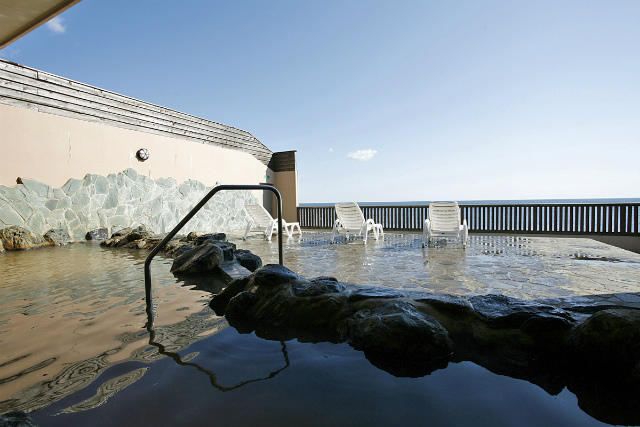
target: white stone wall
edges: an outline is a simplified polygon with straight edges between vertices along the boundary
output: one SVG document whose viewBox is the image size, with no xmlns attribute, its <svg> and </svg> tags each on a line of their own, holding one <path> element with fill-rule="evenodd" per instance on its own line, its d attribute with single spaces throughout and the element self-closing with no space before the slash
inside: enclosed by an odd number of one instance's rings
<svg viewBox="0 0 640 427">
<path fill-rule="evenodd" d="M 82 179 L 70 179 L 63 187 L 58 189 L 34 180 L 22 178 L 22 183 L 12 187 L 0 186 L 0 228 L 17 225 L 40 235 L 53 228 L 64 228 L 76 240 L 83 240 L 86 232 L 97 228 L 108 227 L 110 232 L 122 227 L 144 225 L 158 233 L 168 232 L 198 203 L 211 188 L 194 179 L 178 184 L 174 178 L 153 179 L 136 173 L 134 169 L 127 169 L 121 173 L 104 176 L 89 173 Z M 181 233 L 192 231 L 225 232 L 243 230 L 247 219 L 243 207 L 245 203 L 259 203 L 249 191 L 224 191 L 215 195 L 183 229 Z"/>
</svg>

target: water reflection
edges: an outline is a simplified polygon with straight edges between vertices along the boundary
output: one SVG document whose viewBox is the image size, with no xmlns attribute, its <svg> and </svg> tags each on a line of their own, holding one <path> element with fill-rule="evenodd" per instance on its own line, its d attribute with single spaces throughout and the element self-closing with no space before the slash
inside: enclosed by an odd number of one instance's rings
<svg viewBox="0 0 640 427">
<path fill-rule="evenodd" d="M 118 392 L 137 382 L 145 383 L 150 363 L 164 359 L 201 375 L 218 391 L 228 391 L 273 378 L 289 366 L 289 353 L 284 342 L 279 343 L 283 365 L 265 375 L 222 384 L 214 369 L 207 368 L 196 351 L 182 356 L 183 351 L 202 339 L 218 333 L 227 327 L 226 321 L 212 313 L 208 307 L 210 293 L 221 289 L 222 283 L 208 278 L 176 279 L 168 273 L 170 260 L 157 259 L 152 268 L 157 316 L 155 329 L 148 331 L 142 327 L 146 321 L 142 265 L 146 252 L 110 250 L 91 245 L 79 244 L 64 248 L 47 248 L 36 251 L 3 254 L 0 263 L 0 340 L 0 413 L 12 410 L 34 411 L 87 388 L 114 366 L 139 363 L 128 371 L 101 383 L 94 395 L 61 408 L 70 412 L 85 411 L 103 404 Z M 469 295 L 495 292 L 523 298 L 560 297 L 579 295 L 628 295 L 628 303 L 636 304 L 640 268 L 639 256 L 585 239 L 552 239 L 473 236 L 466 252 L 454 247 L 420 248 L 420 235 L 387 235 L 384 241 L 329 245 L 326 233 L 306 235 L 286 242 L 285 265 L 308 277 L 329 274 L 350 282 Z M 257 253 L 267 262 L 277 262 L 277 243 L 258 240 L 237 243 Z M 567 385 L 592 407 L 600 401 L 594 383 L 576 381 Z M 493 369 L 490 356 L 487 361 L 468 359 Z M 614 393 L 611 400 L 626 401 Z"/>
<path fill-rule="evenodd" d="M 180 356 L 179 352 L 197 341 L 217 333 L 228 326 L 224 318 L 215 315 L 208 307 L 211 292 L 217 292 L 225 285 L 221 280 L 208 276 L 194 276 L 177 280 L 168 272 L 170 260 L 157 259 L 152 268 L 156 319 L 154 328 L 144 329 L 146 317 L 142 266 L 146 252 L 104 249 L 98 246 L 81 244 L 68 247 L 7 254 L 0 266 L 0 275 L 5 279 L 0 290 L 2 301 L 0 308 L 0 338 L 3 350 L 0 356 L 0 414 L 12 410 L 35 411 L 89 386 L 111 367 L 124 362 L 137 362 L 148 364 L 167 356 L 178 365 L 196 369 L 206 375 L 212 386 L 221 391 L 233 390 L 245 385 L 273 378 L 290 365 L 285 343 L 281 343 L 283 366 L 263 376 L 241 381 L 233 385 L 220 385 L 215 373 L 195 362 L 196 354 Z M 76 412 L 95 408 L 120 391 L 142 378 L 147 368 L 138 368 L 103 383 L 92 397 L 67 408 L 62 412 Z M 55 272 L 47 277 L 46 270 Z"/>
<path fill-rule="evenodd" d="M 347 244 L 341 243 L 329 245 L 329 232 L 306 232 L 294 242 L 285 242 L 285 266 L 306 277 L 332 275 L 345 282 L 391 287 L 399 289 L 422 290 L 460 295 L 480 295 L 495 293 L 523 299 L 563 298 L 577 296 L 637 292 L 640 288 L 640 255 L 589 239 L 579 238 L 568 238 L 471 235 L 466 251 L 457 244 L 440 244 L 435 247 L 421 249 L 421 235 L 410 233 L 387 233 L 383 241 L 369 240 L 365 246 L 358 240 Z M 262 258 L 264 264 L 277 262 L 277 244 L 259 239 L 236 242 L 239 247 L 251 250 Z"/>
<path fill-rule="evenodd" d="M 149 330 L 149 344 L 157 348 L 159 354 L 170 357 L 177 365 L 193 367 L 208 377 L 212 386 L 220 391 L 224 392 L 231 391 L 249 384 L 267 380 L 273 378 L 281 372 L 290 366 L 290 363 L 285 342 L 281 341 L 280 342 L 284 363 L 282 367 L 271 372 L 266 376 L 242 381 L 232 386 L 224 386 L 219 384 L 216 373 L 208 369 L 197 363 L 191 362 L 197 355 L 191 354 L 186 357 L 182 357 L 176 352 L 167 351 L 166 346 L 155 340 L 155 332 L 152 327 Z M 152 319 L 148 319 L 148 324 L 152 324 Z"/>
<path fill-rule="evenodd" d="M 111 365 L 127 360 L 150 362 L 163 356 L 149 346 L 149 337 L 143 326 L 146 319 L 142 267 L 144 253 L 134 251 L 110 250 L 87 244 L 79 244 L 61 248 L 46 248 L 35 251 L 4 253 L 1 258 L 0 313 L 0 413 L 10 410 L 35 410 L 90 384 Z M 170 351 L 177 351 L 226 327 L 224 319 L 214 315 L 208 307 L 210 292 L 196 289 L 187 291 L 182 286 L 193 286 L 176 280 L 168 271 L 170 261 L 159 259 L 154 267 L 154 285 L 158 314 L 156 321 L 158 339 Z"/>
</svg>

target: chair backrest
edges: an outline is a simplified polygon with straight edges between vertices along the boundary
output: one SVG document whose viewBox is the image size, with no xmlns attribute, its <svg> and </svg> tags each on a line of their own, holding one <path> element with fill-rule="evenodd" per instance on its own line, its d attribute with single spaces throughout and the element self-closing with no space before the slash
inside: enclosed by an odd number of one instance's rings
<svg viewBox="0 0 640 427">
<path fill-rule="evenodd" d="M 365 221 L 364 215 L 356 202 L 349 203 L 343 203 L 335 204 L 335 210 L 337 218 L 339 219 L 343 227 L 343 228 L 351 230 L 359 230 L 362 226 Z"/>
<path fill-rule="evenodd" d="M 251 218 L 256 226 L 261 227 L 267 227 L 273 223 L 273 218 L 266 210 L 263 206 L 254 204 L 245 204 L 245 209 L 248 214 Z"/>
<path fill-rule="evenodd" d="M 451 231 L 458 231 L 461 223 L 460 218 L 460 210 L 457 202 L 433 202 L 429 204 L 428 214 L 431 224 L 431 230 L 436 231 L 448 232 Z"/>
</svg>

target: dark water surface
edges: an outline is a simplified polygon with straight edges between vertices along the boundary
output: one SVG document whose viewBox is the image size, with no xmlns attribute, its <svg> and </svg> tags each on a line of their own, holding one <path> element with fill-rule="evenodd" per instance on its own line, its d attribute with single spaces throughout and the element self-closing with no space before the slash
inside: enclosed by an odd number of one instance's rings
<svg viewBox="0 0 640 427">
<path fill-rule="evenodd" d="M 246 425 L 342 425 L 346 426 L 371 425 L 415 425 L 570 426 L 602 425 L 578 409 L 575 396 L 566 390 L 556 396 L 550 396 L 540 388 L 524 381 L 496 375 L 470 362 L 457 363 L 423 378 L 397 378 L 372 366 L 362 355 L 345 344 L 287 342 L 284 347 L 278 342 L 261 340 L 253 335 L 241 335 L 230 328 L 194 344 L 183 353 L 199 352 L 194 361 L 200 366 L 182 366 L 167 357 L 149 365 L 129 364 L 126 369 L 116 366 L 105 372 L 95 384 L 32 415 L 35 421 L 49 426 L 82 425 Z M 102 406 L 88 411 L 57 415 L 61 410 L 89 397 L 100 382 L 139 367 L 149 367 L 141 380 L 119 393 Z M 229 391 L 222 391 L 211 384 L 214 372 L 217 384 L 230 387 L 248 380 L 263 378 L 285 366 L 287 367 L 269 379 L 253 382 Z"/>
<path fill-rule="evenodd" d="M 343 344 L 266 341 L 251 334 L 242 336 L 208 308 L 210 293 L 178 280 L 168 272 L 171 261 L 159 259 L 152 265 L 158 317 L 152 343 L 145 328 L 142 262 L 146 253 L 107 250 L 93 245 L 76 244 L 66 248 L 53 248 L 0 255 L 0 413 L 16 409 L 25 410 L 40 426 L 191 425 L 458 425 L 579 426 L 604 425 L 580 409 L 576 396 L 565 388 L 555 396 L 526 381 L 496 374 L 471 362 L 450 363 L 448 367 L 421 378 L 400 378 L 374 367 L 362 354 Z M 198 283 L 203 287 L 216 292 L 216 283 Z"/>
</svg>

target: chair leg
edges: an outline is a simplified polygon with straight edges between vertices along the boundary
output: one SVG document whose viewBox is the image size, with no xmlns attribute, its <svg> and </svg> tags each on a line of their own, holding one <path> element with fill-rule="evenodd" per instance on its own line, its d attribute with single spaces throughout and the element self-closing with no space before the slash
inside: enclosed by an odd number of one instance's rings
<svg viewBox="0 0 640 427">
<path fill-rule="evenodd" d="M 334 224 L 332 231 L 330 240 L 330 244 L 333 244 L 334 242 L 335 237 L 337 229 L 337 220 Z"/>
<path fill-rule="evenodd" d="M 245 231 L 243 238 L 244 241 L 245 239 L 245 242 L 250 231 L 252 225 L 251 222 L 248 222 Z"/>
<path fill-rule="evenodd" d="M 364 244 L 366 244 L 369 230 L 370 230 L 370 226 L 368 222 L 364 222 L 359 232 L 359 235 L 362 236 Z"/>
<path fill-rule="evenodd" d="M 286 233 L 288 238 L 291 238 L 293 233 L 293 225 L 287 224 L 283 224 Z"/>
</svg>

